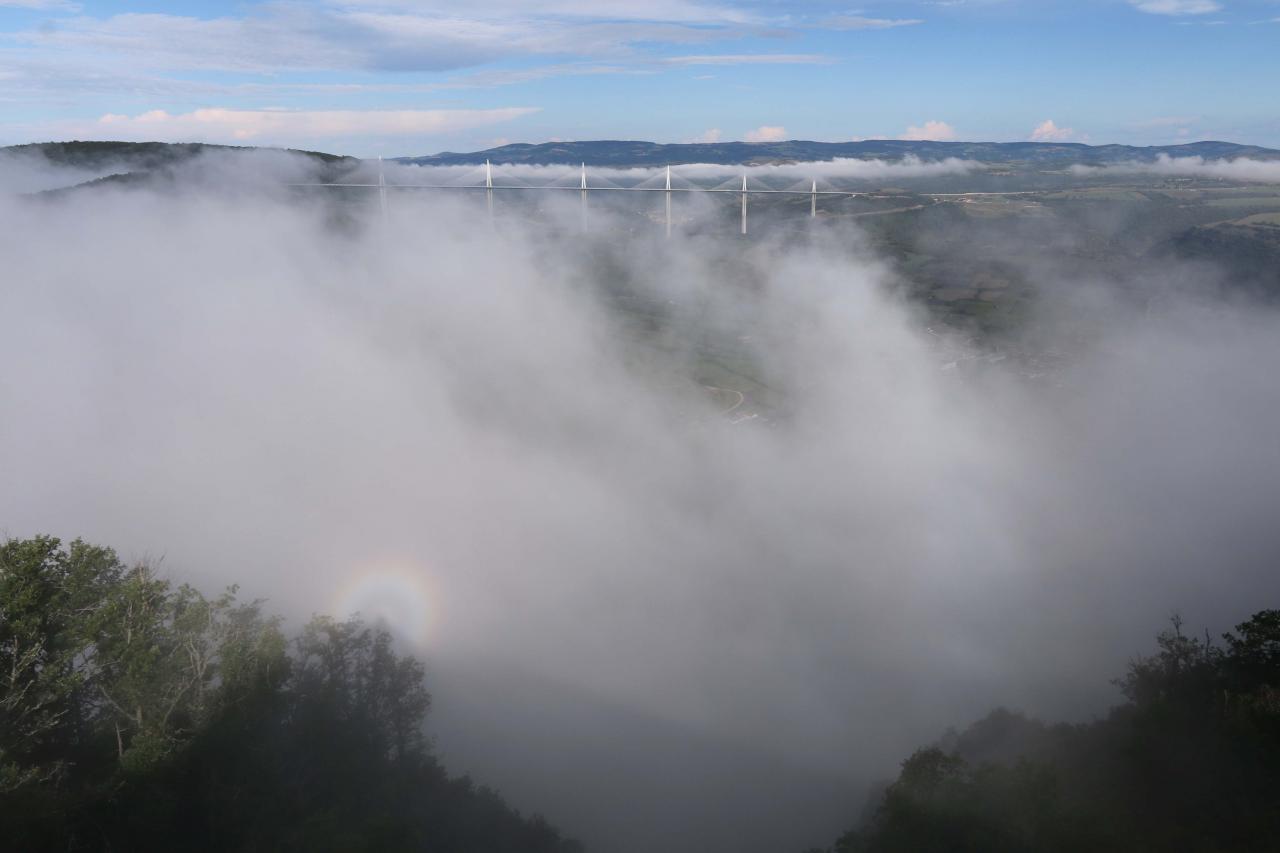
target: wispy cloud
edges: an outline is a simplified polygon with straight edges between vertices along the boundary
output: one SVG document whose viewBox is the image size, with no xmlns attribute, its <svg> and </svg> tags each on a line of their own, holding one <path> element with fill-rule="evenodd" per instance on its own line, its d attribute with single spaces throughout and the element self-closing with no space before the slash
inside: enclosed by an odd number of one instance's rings
<svg viewBox="0 0 1280 853">
<path fill-rule="evenodd" d="M 233 94 L 240 86 L 203 79 L 185 79 L 159 74 L 122 68 L 107 68 L 84 61 L 60 61 L 47 57 L 36 58 L 13 56 L 0 71 L 0 102 L 45 104 L 52 98 L 62 99 L 86 96 L 108 96 L 126 92 L 155 101 L 175 97 L 192 97 L 212 99 Z"/>
<path fill-rule="evenodd" d="M 56 61 L 47 57 L 37 58 L 19 57 L 0 70 L 0 103 L 46 103 L 50 97 L 113 95 L 124 91 L 156 103 L 172 99 L 225 102 L 248 97 L 258 102 L 281 103 L 297 96 L 341 96 L 377 94 L 406 96 L 474 89 L 486 89 L 560 77 L 618 75 L 652 75 L 662 70 L 650 63 L 614 64 L 579 62 L 548 64 L 519 69 L 499 69 L 464 72 L 440 80 L 410 82 L 400 77 L 382 77 L 320 82 L 285 81 L 270 76 L 244 81 L 212 78 L 204 75 L 198 78 L 124 66 L 106 67 L 85 61 Z"/>
<path fill-rule="evenodd" d="M 80 16 L 64 20 L 55 28 L 40 28 L 14 34 L 11 38 L 29 50 L 60 52 L 62 56 L 92 56 L 102 65 L 168 71 L 224 71 L 262 73 L 289 71 L 442 71 L 473 67 L 497 60 L 548 55 L 625 57 L 635 53 L 637 46 L 703 44 L 744 34 L 724 24 L 667 22 L 659 20 L 586 20 L 522 16 L 484 17 L 390 11 L 368 8 L 319 8 L 282 4 L 256 8 L 249 16 L 210 19 L 170 14 L 130 13 L 101 18 Z"/>
<path fill-rule="evenodd" d="M 0 8 L 17 8 L 37 10 L 64 11 L 77 11 L 81 9 L 81 4 L 65 0 L 0 0 Z"/>
<path fill-rule="evenodd" d="M 897 19 L 875 18 L 858 15 L 843 15 L 831 17 L 823 21 L 822 26 L 829 29 L 846 30 L 877 30 L 919 25 L 925 23 L 922 19 Z"/>
<path fill-rule="evenodd" d="M 1142 129 L 1174 127 L 1196 123 L 1200 118 L 1193 116 L 1161 116 L 1136 122 L 1131 126 Z"/>
<path fill-rule="evenodd" d="M 707 3 L 684 0 L 654 0 L 641 4 L 628 0 L 555 0 L 538 3 L 534 9 L 524 0 L 474 0 L 466 5 L 467 14 L 479 17 L 531 17 L 623 21 L 658 21 L 700 24 L 759 24 L 769 19 L 738 5 L 727 3 Z M 400 10 L 420 14 L 455 16 L 459 14 L 459 5 L 449 0 L 328 0 L 327 5 L 343 8 L 363 7 Z"/>
<path fill-rule="evenodd" d="M 1214 0 L 1128 0 L 1131 4 L 1140 11 L 1152 14 L 1175 16 L 1200 15 L 1220 11 L 1223 7 Z"/>
<path fill-rule="evenodd" d="M 661 64 L 702 66 L 713 65 L 780 64 L 832 64 L 835 60 L 830 57 L 819 54 L 705 54 L 667 57 L 660 60 Z"/>
<path fill-rule="evenodd" d="M 466 88 L 484 88 L 508 85 L 567 76 L 641 75 L 655 73 L 653 69 L 638 65 L 601 64 L 589 63 L 563 63 L 551 65 L 543 65 L 525 69 L 481 71 L 460 76 L 439 84 L 429 84 L 432 89 Z"/>
</svg>

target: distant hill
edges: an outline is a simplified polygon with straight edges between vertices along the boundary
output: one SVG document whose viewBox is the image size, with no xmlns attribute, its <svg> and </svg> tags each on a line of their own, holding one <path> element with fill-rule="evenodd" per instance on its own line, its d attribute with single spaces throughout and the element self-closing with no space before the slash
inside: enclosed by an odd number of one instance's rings
<svg viewBox="0 0 1280 853">
<path fill-rule="evenodd" d="M 0 190 L 57 197 L 87 189 L 153 187 L 200 179 L 200 166 L 231 165 L 234 171 L 241 162 L 262 164 L 264 156 L 277 163 L 289 163 L 309 175 L 308 180 L 340 181 L 362 162 L 356 158 L 311 151 L 185 143 L 90 141 L 40 143 L 0 147 Z M 254 174 L 254 168 L 245 168 L 244 175 Z"/>
<path fill-rule="evenodd" d="M 518 143 L 470 153 L 445 152 L 433 155 L 395 158 L 397 162 L 418 165 L 479 165 L 485 162 L 545 165 L 563 164 L 624 167 L 707 163 L 728 165 L 829 160 L 843 158 L 899 160 L 910 155 L 927 161 L 953 157 L 990 163 L 1055 168 L 1076 164 L 1101 165 L 1130 161 L 1152 161 L 1162 154 L 1174 157 L 1200 156 L 1209 159 L 1240 158 L 1280 160 L 1280 150 L 1218 141 L 1205 141 L 1173 146 L 1088 145 L 1076 143 L 1014 142 L 1010 143 L 877 140 L 832 143 L 797 140 L 769 143 L 742 142 L 667 144 L 639 141 L 602 140 L 532 144 Z M 87 169 L 110 167 L 116 171 L 148 171 L 173 166 L 207 152 L 248 152 L 256 150 L 282 150 L 308 157 L 327 167 L 347 167 L 359 162 L 358 158 L 307 150 L 273 149 L 193 143 L 73 141 L 39 143 L 0 147 L 0 156 L 38 155 L 54 165 Z"/>
<path fill-rule="evenodd" d="M 0 147 L 0 154 L 15 155 L 40 155 L 53 165 L 92 169 L 109 165 L 115 167 L 124 166 L 133 171 L 153 169 L 173 165 L 206 152 L 221 151 L 253 151 L 252 147 L 216 145 L 200 143 L 124 142 L 112 141 L 69 141 L 38 143 Z M 357 159 L 320 152 L 285 149 L 328 164 Z"/>
<path fill-rule="evenodd" d="M 725 142 L 721 143 L 661 144 L 652 142 L 603 140 L 533 144 L 519 143 L 471 153 L 448 152 L 427 156 L 397 158 L 398 162 L 417 165 L 474 165 L 486 162 L 545 165 L 585 163 L 592 166 L 650 166 L 704 163 L 731 165 L 829 160 L 839 158 L 898 160 L 911 155 L 928 161 L 952 157 L 991 163 L 1020 164 L 1051 168 L 1076 164 L 1101 165 L 1135 160 L 1151 161 L 1161 154 L 1177 157 L 1280 159 L 1279 150 L 1210 140 L 1174 146 L 1139 147 L 1120 145 L 1093 146 L 1076 143 L 1015 142 L 1011 143 L 880 140 L 830 143 L 795 140 L 772 143 Z"/>
</svg>

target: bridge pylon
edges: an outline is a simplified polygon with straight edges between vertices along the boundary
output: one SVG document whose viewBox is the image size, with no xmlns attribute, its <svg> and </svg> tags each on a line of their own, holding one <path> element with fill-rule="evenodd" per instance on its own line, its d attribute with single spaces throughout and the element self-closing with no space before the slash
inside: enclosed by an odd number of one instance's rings
<svg viewBox="0 0 1280 853">
<path fill-rule="evenodd" d="M 665 191 L 665 231 L 667 239 L 671 237 L 672 229 L 672 193 L 671 168 L 669 164 L 666 168 Z"/>
<path fill-rule="evenodd" d="M 379 201 L 382 220 L 384 225 L 388 224 L 389 220 L 387 189 L 383 165 L 383 158 L 379 155 L 378 178 Z"/>
<path fill-rule="evenodd" d="M 493 190 L 493 184 L 491 163 L 487 158 L 485 166 L 485 178 L 486 196 L 487 214 L 490 227 L 493 227 L 494 217 Z"/>
</svg>

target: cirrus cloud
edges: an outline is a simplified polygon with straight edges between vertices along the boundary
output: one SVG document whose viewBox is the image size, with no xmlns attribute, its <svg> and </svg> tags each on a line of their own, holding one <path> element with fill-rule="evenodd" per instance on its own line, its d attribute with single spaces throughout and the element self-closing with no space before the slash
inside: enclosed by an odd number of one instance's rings
<svg viewBox="0 0 1280 853">
<path fill-rule="evenodd" d="M 1221 4 L 1212 0 L 1130 0 L 1131 5 L 1143 12 L 1162 15 L 1179 16 L 1207 14 L 1222 10 Z"/>
<path fill-rule="evenodd" d="M 681 66 L 765 64 L 832 64 L 834 59 L 820 54 L 705 54 L 667 57 L 661 60 L 661 64 Z"/>
<path fill-rule="evenodd" d="M 81 8 L 80 4 L 66 0 L 0 0 L 0 8 L 17 8 L 37 10 L 62 11 L 77 11 Z"/>
<path fill-rule="evenodd" d="M 896 19 L 874 18 L 857 15 L 844 15 L 830 18 L 823 22 L 823 26 L 828 29 L 847 30 L 877 30 L 919 25 L 925 22 L 920 19 Z"/>
<path fill-rule="evenodd" d="M 130 12 L 103 17 L 79 16 L 62 20 L 56 28 L 41 27 L 12 33 L 12 39 L 29 51 L 52 56 L 93 56 L 99 65 L 171 71 L 228 71 L 275 74 L 281 71 L 356 70 L 380 72 L 444 71 L 476 66 L 503 59 L 555 55 L 623 57 L 636 51 L 638 45 L 691 45 L 743 35 L 743 30 L 720 21 L 701 23 L 609 18 L 594 19 L 532 14 L 503 16 L 422 11 L 394 11 L 372 6 L 262 4 L 243 17 L 202 18 L 192 15 Z"/>
</svg>

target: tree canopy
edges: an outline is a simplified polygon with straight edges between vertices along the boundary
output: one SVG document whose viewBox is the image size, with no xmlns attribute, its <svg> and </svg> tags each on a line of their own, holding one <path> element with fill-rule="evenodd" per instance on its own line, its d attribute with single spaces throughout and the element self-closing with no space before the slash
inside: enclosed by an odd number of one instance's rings
<svg viewBox="0 0 1280 853">
<path fill-rule="evenodd" d="M 449 775 L 430 752 L 423 725 L 430 703 L 422 663 L 399 652 L 383 627 L 318 615 L 291 639 L 260 601 L 240 601 L 235 587 L 213 599 L 186 585 L 175 587 L 146 564 L 125 566 L 109 548 L 39 536 L 0 544 L 0 820 L 7 850 L 387 851 L 430 850 L 445 853 L 574 853 L 580 849 L 539 816 L 523 817 L 491 790 Z"/>
<path fill-rule="evenodd" d="M 877 797 L 866 821 L 837 840 L 834 853 L 925 853 L 1029 851 L 1184 851 L 1238 853 L 1280 850 L 1280 610 L 1263 610 L 1222 637 L 1222 642 L 1185 635 L 1180 618 L 1157 637 L 1157 654 L 1135 660 L 1117 683 L 1127 700 L 1104 719 L 1084 725 L 1047 725 L 1001 708 L 966 730 L 916 752 L 904 762 L 898 778 Z"/>
</svg>

